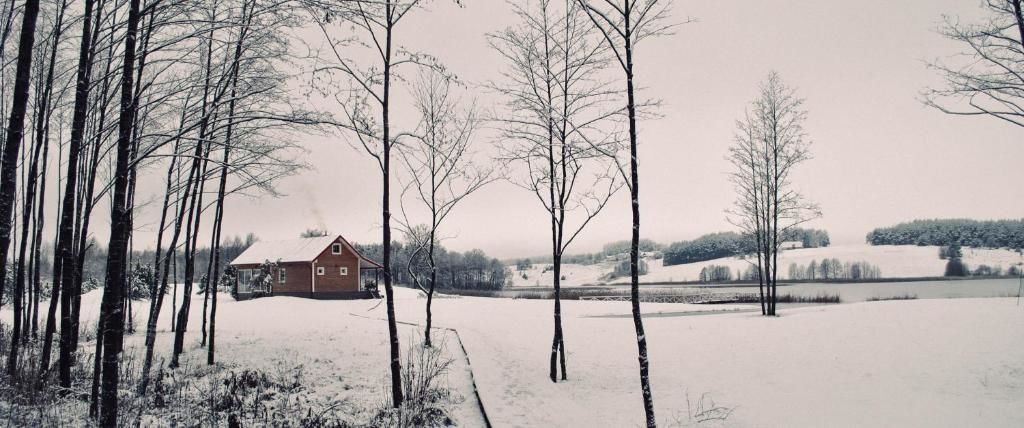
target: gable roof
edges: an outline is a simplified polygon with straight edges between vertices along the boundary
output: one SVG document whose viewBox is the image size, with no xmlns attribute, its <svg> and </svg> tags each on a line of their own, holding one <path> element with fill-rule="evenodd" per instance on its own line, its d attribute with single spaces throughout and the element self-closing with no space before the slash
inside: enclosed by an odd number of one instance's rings
<svg viewBox="0 0 1024 428">
<path fill-rule="evenodd" d="M 266 261 L 281 262 L 311 262 L 336 242 L 341 242 L 361 260 L 375 266 L 381 266 L 375 262 L 366 258 L 362 255 L 340 235 L 325 236 L 274 241 L 258 241 L 254 243 L 241 254 L 229 263 L 230 265 L 253 264 L 260 264 Z"/>
</svg>

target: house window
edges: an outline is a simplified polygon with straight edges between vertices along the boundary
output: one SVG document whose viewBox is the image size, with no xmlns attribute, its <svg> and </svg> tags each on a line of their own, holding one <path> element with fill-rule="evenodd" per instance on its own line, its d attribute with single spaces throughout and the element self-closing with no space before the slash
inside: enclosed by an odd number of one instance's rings
<svg viewBox="0 0 1024 428">
<path fill-rule="evenodd" d="M 332 246 L 332 254 L 337 255 L 341 254 L 342 252 L 342 244 L 340 243 L 333 243 Z"/>
<path fill-rule="evenodd" d="M 343 276 L 347 276 L 348 274 L 348 268 L 346 267 L 340 267 L 340 275 Z"/>
<path fill-rule="evenodd" d="M 317 267 L 316 272 L 318 276 L 323 276 L 325 273 L 325 268 L 321 266 L 319 267 Z"/>
<path fill-rule="evenodd" d="M 279 283 L 284 284 L 286 283 L 286 269 L 282 267 L 282 268 L 279 269 Z"/>
<path fill-rule="evenodd" d="M 252 277 L 252 270 L 248 269 L 240 269 L 238 272 L 238 290 L 241 292 L 249 292 L 250 288 L 250 284 Z"/>
</svg>

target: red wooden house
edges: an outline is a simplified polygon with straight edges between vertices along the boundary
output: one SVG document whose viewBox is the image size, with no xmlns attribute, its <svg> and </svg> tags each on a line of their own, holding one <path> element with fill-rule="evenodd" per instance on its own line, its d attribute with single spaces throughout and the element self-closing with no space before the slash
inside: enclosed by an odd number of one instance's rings
<svg viewBox="0 0 1024 428">
<path fill-rule="evenodd" d="M 239 300 L 261 295 L 292 296 L 328 299 L 351 299 L 375 297 L 377 278 L 381 265 L 365 257 L 340 235 L 277 241 L 260 241 L 253 244 L 229 264 L 237 269 L 236 282 Z M 267 281 L 256 283 L 261 267 L 266 262 L 276 263 Z"/>
</svg>

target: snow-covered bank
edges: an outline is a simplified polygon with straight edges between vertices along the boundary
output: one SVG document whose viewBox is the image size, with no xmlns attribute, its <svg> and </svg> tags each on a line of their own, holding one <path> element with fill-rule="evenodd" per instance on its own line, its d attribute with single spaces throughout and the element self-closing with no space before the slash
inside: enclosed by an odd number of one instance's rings
<svg viewBox="0 0 1024 428">
<path fill-rule="evenodd" d="M 939 258 L 939 246 L 875 246 L 863 244 L 859 245 L 838 245 L 829 247 L 785 250 L 779 254 L 780 276 L 786 277 L 790 263 L 806 267 L 812 261 L 819 262 L 823 259 L 837 259 L 841 262 L 866 262 L 879 268 L 883 278 L 913 278 L 938 277 L 943 275 L 946 261 Z M 701 270 L 711 265 L 726 266 L 733 272 L 744 271 L 755 261 L 736 257 L 730 257 L 680 265 L 664 266 L 661 260 L 647 259 L 648 273 L 639 277 L 642 283 L 698 281 Z M 614 263 L 606 262 L 593 265 L 563 264 L 562 268 L 563 286 L 579 286 L 626 282 L 628 278 L 609 279 L 608 274 L 613 271 Z M 1011 266 L 1022 262 L 1021 254 L 1005 249 L 985 249 L 963 248 L 963 260 L 972 269 L 983 264 L 993 267 L 1000 267 L 1005 271 Z M 545 271 L 550 264 L 536 263 L 530 270 L 516 271 L 513 265 L 512 287 L 551 287 L 553 278 L 551 270 Z"/>
</svg>

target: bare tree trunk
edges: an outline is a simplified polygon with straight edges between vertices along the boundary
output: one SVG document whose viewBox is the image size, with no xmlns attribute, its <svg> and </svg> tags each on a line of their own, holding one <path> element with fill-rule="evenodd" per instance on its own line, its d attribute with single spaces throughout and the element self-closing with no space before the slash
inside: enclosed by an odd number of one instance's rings
<svg viewBox="0 0 1024 428">
<path fill-rule="evenodd" d="M 36 23 L 39 11 L 39 0 L 26 0 L 24 6 L 17 60 L 14 91 L 6 138 L 3 149 L 2 168 L 0 168 L 0 301 L 2 301 L 7 275 L 7 259 L 10 246 L 17 179 L 17 158 L 24 134 L 24 125 L 29 95 L 32 57 L 35 37 Z"/>
<path fill-rule="evenodd" d="M 78 66 L 71 137 L 70 141 L 65 194 L 58 231 L 58 240 L 55 251 L 54 283 L 62 288 L 61 309 L 61 330 L 59 348 L 59 382 L 62 387 L 71 387 L 70 370 L 74 351 L 77 347 L 70 343 L 71 319 L 69 288 L 73 282 L 74 264 L 74 255 L 71 248 L 72 240 L 72 215 L 74 211 L 74 203 L 79 155 L 83 138 L 87 111 L 91 62 L 89 54 L 91 47 L 90 20 L 94 1 L 88 0 L 83 18 L 83 27 Z M 55 53 L 50 59 L 56 60 Z M 49 72 L 53 72 L 52 66 Z"/>
<path fill-rule="evenodd" d="M 630 187 L 632 214 L 632 228 L 630 258 L 632 311 L 637 340 L 640 370 L 640 379 L 647 425 L 650 428 L 656 427 L 657 423 L 654 410 L 653 395 L 651 391 L 646 336 L 643 325 L 639 297 L 639 266 L 640 215 L 639 194 L 639 180 L 637 156 L 637 143 L 636 114 L 633 75 L 633 46 L 628 37 L 625 44 L 627 86 L 630 151 L 630 171 L 631 183 Z M 630 35 L 629 5 L 627 2 L 625 26 L 625 33 Z"/>
<path fill-rule="evenodd" d="M 401 377 L 400 346 L 395 313 L 391 266 L 390 183 L 390 155 L 391 147 L 390 122 L 391 57 L 392 53 L 392 25 L 396 6 L 387 4 L 387 26 L 383 73 L 382 122 L 382 141 L 383 145 L 382 168 L 382 229 L 383 265 L 389 337 L 392 403 L 394 408 L 399 408 L 404 400 Z"/>
<path fill-rule="evenodd" d="M 212 286 L 212 298 L 210 310 L 209 337 L 207 360 L 207 365 L 213 365 L 215 361 L 215 330 L 217 303 L 217 288 L 220 275 L 221 239 L 222 224 L 224 216 L 224 201 L 226 189 L 226 185 L 229 169 L 230 155 L 232 144 L 232 137 L 235 108 L 238 67 L 241 55 L 241 48 L 247 26 L 240 33 L 238 44 L 236 46 L 234 61 L 236 65 L 231 81 L 231 95 L 228 108 L 228 121 L 225 139 L 224 154 L 219 185 L 211 250 L 211 256 L 213 260 L 213 267 L 207 287 L 208 293 Z M 243 5 L 243 15 L 246 13 Z"/>
<path fill-rule="evenodd" d="M 118 394 L 120 355 L 122 350 L 124 329 L 122 298 L 125 288 L 125 263 L 128 238 L 131 232 L 128 228 L 130 217 L 126 207 L 130 170 L 129 163 L 133 121 L 136 108 L 133 95 L 137 36 L 140 11 L 140 0 L 130 0 L 124 48 L 124 59 L 122 67 L 121 102 L 116 156 L 115 179 L 111 213 L 111 232 L 106 269 L 106 280 L 101 311 L 103 338 L 103 359 L 101 379 L 100 424 L 104 426 L 115 426 L 118 421 Z"/>
</svg>

